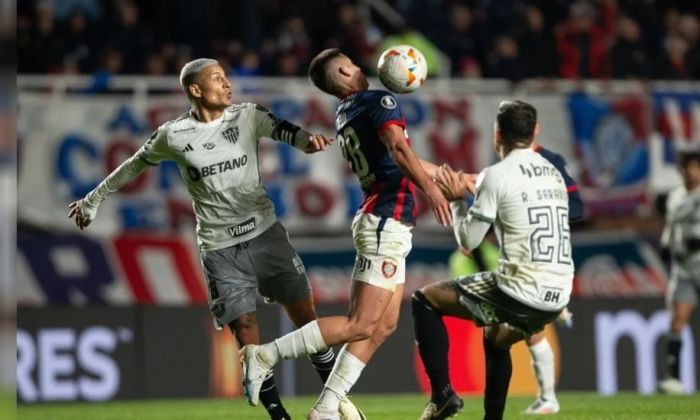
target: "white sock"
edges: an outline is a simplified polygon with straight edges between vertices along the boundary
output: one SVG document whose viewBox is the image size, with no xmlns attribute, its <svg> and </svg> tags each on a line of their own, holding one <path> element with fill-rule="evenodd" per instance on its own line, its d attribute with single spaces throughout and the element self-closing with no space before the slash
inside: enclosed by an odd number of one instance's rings
<svg viewBox="0 0 700 420">
<path fill-rule="evenodd" d="M 543 340 L 532 346 L 528 346 L 532 357 L 532 364 L 538 384 L 540 388 L 540 397 L 549 401 L 556 401 L 555 388 L 555 377 L 554 354 L 548 341 L 545 337 Z"/>
<path fill-rule="evenodd" d="M 320 408 L 321 412 L 330 412 L 334 413 L 338 411 L 340 402 L 348 393 L 360 376 L 365 364 L 356 357 L 347 351 L 347 343 L 341 350 L 338 355 L 333 369 L 315 406 Z"/>
<path fill-rule="evenodd" d="M 280 358 L 286 359 L 297 358 L 302 355 L 310 355 L 329 349 L 323 339 L 317 319 L 300 328 L 277 339 L 274 342 L 263 345 L 263 351 L 266 361 L 273 365 L 277 363 Z"/>
</svg>

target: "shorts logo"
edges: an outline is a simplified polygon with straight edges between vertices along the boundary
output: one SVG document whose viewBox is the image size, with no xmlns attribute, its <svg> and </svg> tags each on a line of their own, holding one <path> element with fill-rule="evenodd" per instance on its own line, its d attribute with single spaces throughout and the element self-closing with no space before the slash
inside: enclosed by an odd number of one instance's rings
<svg viewBox="0 0 700 420">
<path fill-rule="evenodd" d="M 391 261 L 385 260 L 382 264 L 382 273 L 385 278 L 390 278 L 394 276 L 396 272 L 397 268 L 397 265 Z"/>
<path fill-rule="evenodd" d="M 292 260 L 293 263 L 298 274 L 302 275 L 305 271 L 305 268 L 301 259 L 297 254 Z"/>
<path fill-rule="evenodd" d="M 256 226 L 256 222 L 255 218 L 251 218 L 242 223 L 228 228 L 229 233 L 234 237 L 243 236 L 253 231 Z"/>
<path fill-rule="evenodd" d="M 360 272 L 364 272 L 370 269 L 371 267 L 371 261 L 368 259 L 362 256 L 358 255 L 356 259 L 355 266 L 355 270 L 359 271 Z"/>
</svg>

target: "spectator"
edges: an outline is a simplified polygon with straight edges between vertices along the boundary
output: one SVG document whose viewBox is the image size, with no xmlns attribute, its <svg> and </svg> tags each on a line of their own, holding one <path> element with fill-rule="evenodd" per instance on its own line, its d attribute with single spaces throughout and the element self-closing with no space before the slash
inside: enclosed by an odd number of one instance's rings
<svg viewBox="0 0 700 420">
<path fill-rule="evenodd" d="M 117 3 L 117 11 L 118 17 L 111 31 L 108 39 L 109 45 L 115 48 L 121 54 L 123 65 L 123 69 L 125 73 L 133 74 L 141 72 L 145 69 L 146 56 L 152 51 L 152 37 L 150 32 L 143 24 L 140 20 L 140 13 L 136 4 L 129 0 L 122 0 Z"/>
<path fill-rule="evenodd" d="M 617 79 L 628 78 L 647 78 L 651 76 L 651 61 L 649 56 L 641 39 L 639 26 L 636 21 L 623 15 L 618 21 L 617 28 L 617 39 L 611 51 L 612 71 L 612 76 Z"/>
<path fill-rule="evenodd" d="M 557 73 L 557 65 L 556 44 L 552 32 L 545 27 L 545 23 L 543 15 L 540 9 L 534 6 L 531 6 L 526 9 L 525 16 L 525 28 L 519 42 L 519 47 L 522 57 L 526 58 L 523 63 L 524 67 L 524 77 L 528 78 L 541 77 L 555 77 Z"/>
<path fill-rule="evenodd" d="M 614 5 L 610 2 L 601 3 L 601 10 L 600 22 L 596 23 L 596 12 L 589 3 L 581 1 L 571 5 L 569 19 L 556 28 L 556 36 L 560 60 L 559 65 L 559 76 L 566 78 L 603 78 L 609 75 L 607 51 L 611 33 L 611 19 L 614 14 Z"/>
<path fill-rule="evenodd" d="M 689 79 L 691 76 L 691 64 L 688 59 L 688 42 L 682 37 L 677 34 L 670 34 L 665 41 L 665 47 L 661 56 L 658 61 L 656 68 L 655 77 L 659 79 Z"/>
<path fill-rule="evenodd" d="M 518 44 L 512 36 L 508 35 L 501 35 L 496 40 L 493 54 L 489 56 L 487 63 L 486 73 L 488 77 L 507 79 L 513 81 L 518 81 L 524 77 L 524 71 L 519 54 Z"/>
</svg>

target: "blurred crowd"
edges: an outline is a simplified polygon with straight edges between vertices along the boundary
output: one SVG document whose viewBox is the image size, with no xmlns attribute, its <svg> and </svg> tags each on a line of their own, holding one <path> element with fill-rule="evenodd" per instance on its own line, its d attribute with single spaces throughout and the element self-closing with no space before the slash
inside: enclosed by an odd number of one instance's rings
<svg viewBox="0 0 700 420">
<path fill-rule="evenodd" d="M 209 56 L 228 66 L 232 75 L 253 75 L 285 76 L 304 75 L 309 61 L 317 51 L 329 47 L 339 47 L 371 74 L 378 54 L 387 44 L 414 34 L 422 39 L 421 44 L 448 58 L 432 65 L 431 73 L 472 78 L 504 78 L 512 80 L 541 77 L 583 78 L 700 79 L 700 1 L 676 0 L 580 0 L 392 0 L 385 1 L 395 13 L 379 10 L 362 1 L 264 0 L 200 0 L 35 0 L 17 3 L 18 69 L 20 73 L 113 74 L 177 74 L 182 65 L 194 57 Z"/>
</svg>

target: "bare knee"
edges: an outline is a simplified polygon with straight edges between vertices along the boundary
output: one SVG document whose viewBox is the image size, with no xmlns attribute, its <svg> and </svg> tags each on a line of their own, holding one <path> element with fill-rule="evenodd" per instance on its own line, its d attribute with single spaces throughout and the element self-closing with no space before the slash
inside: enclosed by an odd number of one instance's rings
<svg viewBox="0 0 700 420">
<path fill-rule="evenodd" d="M 377 327 L 372 335 L 372 339 L 376 341 L 383 342 L 394 333 L 397 327 L 397 323 L 396 322 L 392 323 L 385 323 Z"/>
<path fill-rule="evenodd" d="M 229 327 L 240 343 L 244 345 L 247 344 L 256 344 L 259 340 L 259 333 L 257 320 L 255 312 L 251 312 L 243 315 L 230 323 L 229 322 Z"/>
<path fill-rule="evenodd" d="M 371 337 L 375 332 L 378 328 L 379 324 L 378 320 L 359 320 L 350 318 L 348 326 L 348 342 L 365 340 Z"/>
</svg>

